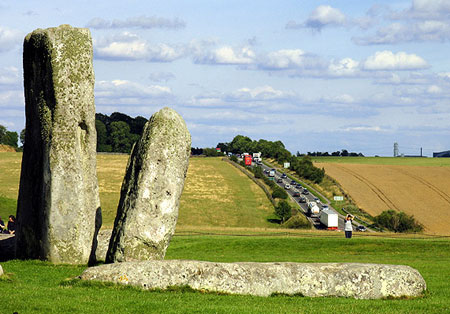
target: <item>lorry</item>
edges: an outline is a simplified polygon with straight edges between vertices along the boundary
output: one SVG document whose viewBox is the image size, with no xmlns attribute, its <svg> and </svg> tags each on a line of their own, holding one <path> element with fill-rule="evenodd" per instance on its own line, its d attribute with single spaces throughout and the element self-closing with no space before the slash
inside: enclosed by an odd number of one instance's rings
<svg viewBox="0 0 450 314">
<path fill-rule="evenodd" d="M 321 223 L 327 227 L 327 229 L 332 230 L 337 230 L 338 228 L 338 213 L 331 209 L 324 209 L 320 212 L 320 216 L 319 218 Z"/>
<path fill-rule="evenodd" d="M 316 202 L 312 201 L 310 202 L 308 202 L 308 209 L 307 214 L 311 217 L 318 217 L 319 213 L 320 213 L 320 209 Z"/>
</svg>

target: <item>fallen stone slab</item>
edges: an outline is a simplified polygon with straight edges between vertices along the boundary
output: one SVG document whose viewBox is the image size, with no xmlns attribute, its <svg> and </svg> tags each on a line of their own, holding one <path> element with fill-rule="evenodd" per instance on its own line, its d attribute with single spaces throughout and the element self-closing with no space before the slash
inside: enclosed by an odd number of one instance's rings
<svg viewBox="0 0 450 314">
<path fill-rule="evenodd" d="M 187 171 L 191 147 L 191 136 L 182 117 L 172 109 L 165 107 L 153 115 L 144 127 L 142 136 L 132 149 L 123 183 L 116 217 L 106 258 L 107 263 L 115 262 L 158 259 L 163 259 L 167 248 L 174 233 L 178 216 L 179 201 L 181 196 Z"/>
<path fill-rule="evenodd" d="M 100 215 L 100 203 L 96 170 L 96 138 L 94 92 L 93 52 L 91 35 L 88 29 L 62 25 L 54 28 L 38 29 L 27 35 L 24 41 L 23 55 L 26 127 L 17 210 L 17 257 L 27 259 L 44 259 L 56 263 L 86 264 L 91 254 L 95 232 L 99 227 L 95 225 L 96 215 Z"/>
<path fill-rule="evenodd" d="M 349 297 L 359 299 L 378 299 L 388 297 L 414 297 L 421 296 L 426 287 L 426 283 L 418 271 L 408 266 L 400 265 L 367 264 L 349 263 L 257 263 L 253 262 L 221 263 L 185 260 L 155 260 L 151 261 L 129 262 L 107 264 L 86 269 L 79 278 L 86 280 L 93 280 L 117 283 L 135 286 L 145 289 L 164 289 L 174 286 L 188 286 L 194 289 L 225 293 L 261 296 L 269 296 L 275 293 L 313 297 Z"/>
</svg>

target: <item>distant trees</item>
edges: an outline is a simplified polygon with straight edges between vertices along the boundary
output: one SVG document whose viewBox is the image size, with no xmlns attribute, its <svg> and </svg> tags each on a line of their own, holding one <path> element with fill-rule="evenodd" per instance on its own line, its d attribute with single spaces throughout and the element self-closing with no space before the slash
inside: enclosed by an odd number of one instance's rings
<svg viewBox="0 0 450 314">
<path fill-rule="evenodd" d="M 275 211 L 276 215 L 280 218 L 282 223 L 283 223 L 287 220 L 292 216 L 292 208 L 289 203 L 285 200 L 281 200 L 275 208 Z"/>
<path fill-rule="evenodd" d="M 353 152 L 349 152 L 347 151 L 349 150 L 343 149 L 340 151 L 333 152 L 330 154 L 327 152 L 308 152 L 307 155 L 310 156 L 319 156 L 324 157 L 331 156 L 335 156 L 340 157 L 338 156 L 345 157 L 364 157 L 364 156 L 361 152 L 359 153 Z"/>
<path fill-rule="evenodd" d="M 12 131 L 8 131 L 7 128 L 2 125 L 0 125 L 0 144 L 8 145 L 13 147 L 16 148 L 18 147 L 18 140 L 19 138 L 17 132 Z"/>
<path fill-rule="evenodd" d="M 97 152 L 112 152 L 129 153 L 134 143 L 140 139 L 144 126 L 147 121 L 144 117 L 138 116 L 135 119 L 122 113 L 115 112 L 109 116 L 104 114 L 98 113 L 96 115 L 96 119 L 95 123 L 97 134 Z"/>
<path fill-rule="evenodd" d="M 410 216 L 403 212 L 399 212 L 392 210 L 388 210 L 381 213 L 381 214 L 375 217 L 375 225 L 379 227 L 385 228 L 391 231 L 396 232 L 419 232 L 423 231 L 423 226 L 418 222 L 415 219 L 412 215 Z"/>
<path fill-rule="evenodd" d="M 236 135 L 230 143 L 219 143 L 218 146 L 220 145 L 235 154 L 241 154 L 245 152 L 249 153 L 256 152 L 261 152 L 263 158 L 274 158 L 279 163 L 290 162 L 290 169 L 295 171 L 299 176 L 317 183 L 321 182 L 325 173 L 324 169 L 320 169 L 314 166 L 309 156 L 302 156 L 298 151 L 296 155 L 292 155 L 285 147 L 281 141 L 270 141 L 262 139 L 255 141 L 251 140 L 249 137 L 241 135 Z"/>
</svg>

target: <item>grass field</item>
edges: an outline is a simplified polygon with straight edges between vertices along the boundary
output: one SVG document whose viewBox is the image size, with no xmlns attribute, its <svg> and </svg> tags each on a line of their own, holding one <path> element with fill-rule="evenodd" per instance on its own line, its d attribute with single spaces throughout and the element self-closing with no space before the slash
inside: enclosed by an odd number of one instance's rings
<svg viewBox="0 0 450 314">
<path fill-rule="evenodd" d="M 222 262 L 252 261 L 263 262 L 289 261 L 294 262 L 360 262 L 398 264 L 406 264 L 418 269 L 427 282 L 428 290 L 423 298 L 388 300 L 357 300 L 345 298 L 318 298 L 278 296 L 264 298 L 260 297 L 212 294 L 182 290 L 167 292 L 142 291 L 138 289 L 98 284 L 85 284 L 76 281 L 67 283 L 67 279 L 80 275 L 84 268 L 79 266 L 52 266 L 48 263 L 36 261 L 10 261 L 1 264 L 8 276 L 0 279 L 0 295 L 1 313 L 62 313 L 71 312 L 94 313 L 233 313 L 448 313 L 450 309 L 450 286 L 447 281 L 450 276 L 450 243 L 448 239 L 428 238 L 421 239 L 373 237 L 367 235 L 357 236 L 350 240 L 345 239 L 342 234 L 330 233 L 304 232 L 293 236 L 174 236 L 167 253 L 167 259 L 192 259 Z"/>
<path fill-rule="evenodd" d="M 450 160 L 446 158 L 435 159 L 427 158 L 366 158 L 370 162 L 365 162 L 365 158 L 332 158 L 317 158 L 315 165 L 325 169 L 326 173 L 338 181 L 343 189 L 350 195 L 359 207 L 373 216 L 380 214 L 384 210 L 392 209 L 405 212 L 413 216 L 425 226 L 427 233 L 446 235 L 450 235 L 450 166 Z M 349 163 L 352 159 L 355 163 Z"/>
<path fill-rule="evenodd" d="M 253 227 L 260 228 L 277 226 L 268 222 L 267 218 L 274 212 L 274 208 L 262 190 L 246 176 L 234 167 L 218 158 L 191 158 L 184 191 L 180 201 L 179 217 L 177 226 L 183 227 L 190 226 L 195 229 L 199 226 L 242 227 Z M 120 195 L 120 190 L 129 155 L 97 154 L 97 170 L 103 218 L 103 227 L 112 228 Z M 0 156 L 0 217 L 6 217 L 11 214 L 15 214 L 20 175 L 21 153 L 12 153 L 2 152 Z"/>
</svg>

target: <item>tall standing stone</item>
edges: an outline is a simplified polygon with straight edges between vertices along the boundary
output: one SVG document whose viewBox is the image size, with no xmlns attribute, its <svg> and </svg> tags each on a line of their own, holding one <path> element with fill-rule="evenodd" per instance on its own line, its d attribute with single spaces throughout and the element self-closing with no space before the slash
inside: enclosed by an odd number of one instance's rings
<svg viewBox="0 0 450 314">
<path fill-rule="evenodd" d="M 17 215 L 18 220 L 17 241 L 17 257 L 45 259 L 55 263 L 87 263 L 91 252 L 94 234 L 96 213 L 101 214 L 96 171 L 96 143 L 93 56 L 91 35 L 88 29 L 74 28 L 68 25 L 62 25 L 55 28 L 37 29 L 25 37 L 23 54 L 26 113 L 26 131 L 21 173 Z"/>
<path fill-rule="evenodd" d="M 191 144 L 191 138 L 184 121 L 180 115 L 170 108 L 163 108 L 152 116 L 145 126 L 141 138 L 132 149 L 121 191 L 121 195 L 113 230 L 105 262 L 163 259 L 171 238 L 175 230 L 178 214 L 179 200 L 181 196 L 188 167 Z"/>
</svg>

